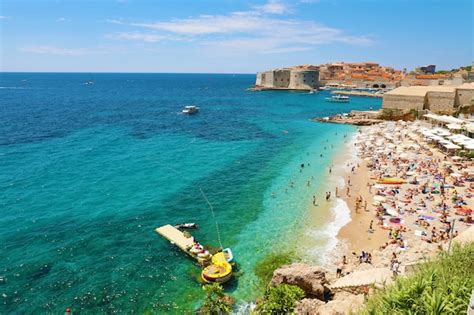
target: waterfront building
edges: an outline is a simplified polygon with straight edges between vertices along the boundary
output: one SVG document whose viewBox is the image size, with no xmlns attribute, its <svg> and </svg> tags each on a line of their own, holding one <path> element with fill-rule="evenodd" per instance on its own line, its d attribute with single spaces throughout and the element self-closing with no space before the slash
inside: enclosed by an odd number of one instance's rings
<svg viewBox="0 0 474 315">
<path fill-rule="evenodd" d="M 382 106 L 383 109 L 416 110 L 429 110 L 436 113 L 452 113 L 461 106 L 471 105 L 474 100 L 474 83 L 465 83 L 460 85 L 425 86 L 403 86 L 395 89 L 384 94 Z"/>
<path fill-rule="evenodd" d="M 268 71 L 258 72 L 256 80 L 256 88 L 267 89 L 277 89 L 300 90 L 313 90 L 319 88 L 319 68 L 314 66 L 304 65 L 306 66 L 297 66 L 289 68 L 276 69 Z"/>
</svg>

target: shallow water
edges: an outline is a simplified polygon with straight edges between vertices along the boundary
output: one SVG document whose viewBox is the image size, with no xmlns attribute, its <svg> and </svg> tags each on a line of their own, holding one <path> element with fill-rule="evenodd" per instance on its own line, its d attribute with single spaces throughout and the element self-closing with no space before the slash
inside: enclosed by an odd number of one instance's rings
<svg viewBox="0 0 474 315">
<path fill-rule="evenodd" d="M 50 74 L 2 73 L 0 79 L 0 196 L 1 215 L 0 220 L 0 278 L 0 313 L 61 312 L 69 306 L 76 312 L 90 313 L 105 312 L 181 311 L 196 309 L 203 294 L 197 279 L 200 271 L 184 254 L 173 248 L 153 231 L 155 227 L 168 223 L 195 222 L 202 228 L 193 233 L 202 243 L 218 245 L 215 225 L 208 207 L 200 192 L 201 187 L 214 207 L 223 245 L 232 248 L 243 274 L 227 286 L 227 290 L 241 301 L 251 299 L 255 293 L 254 264 L 269 252 L 304 246 L 296 241 L 313 194 L 323 185 L 326 171 L 343 140 L 343 135 L 354 130 L 351 126 L 314 123 L 309 118 L 360 109 L 379 108 L 380 99 L 354 98 L 347 104 L 324 102 L 327 93 L 251 92 L 245 91 L 254 81 L 254 75 L 177 74 Z M 196 116 L 178 114 L 184 105 L 195 104 L 202 108 Z M 96 84 L 83 85 L 92 79 Z"/>
</svg>

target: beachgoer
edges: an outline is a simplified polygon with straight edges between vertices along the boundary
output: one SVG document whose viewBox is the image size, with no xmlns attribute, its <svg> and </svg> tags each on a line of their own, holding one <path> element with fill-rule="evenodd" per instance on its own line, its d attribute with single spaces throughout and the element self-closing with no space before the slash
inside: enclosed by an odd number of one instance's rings
<svg viewBox="0 0 474 315">
<path fill-rule="evenodd" d="M 344 264 L 342 260 L 341 260 L 337 266 L 336 273 L 336 278 L 340 278 L 342 275 L 342 271 L 344 267 Z"/>
<path fill-rule="evenodd" d="M 392 263 L 391 268 L 392 273 L 393 271 L 393 278 L 396 278 L 398 276 L 399 270 L 399 264 L 398 260 L 394 260 Z"/>
</svg>

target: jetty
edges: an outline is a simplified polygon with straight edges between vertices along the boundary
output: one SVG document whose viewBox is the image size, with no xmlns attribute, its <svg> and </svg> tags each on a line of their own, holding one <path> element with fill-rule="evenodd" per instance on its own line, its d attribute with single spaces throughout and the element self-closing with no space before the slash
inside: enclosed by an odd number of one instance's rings
<svg viewBox="0 0 474 315">
<path fill-rule="evenodd" d="M 155 229 L 156 232 L 178 247 L 186 253 L 191 256 L 189 250 L 195 243 L 194 236 L 187 236 L 181 231 L 168 224 L 161 227 Z"/>
</svg>

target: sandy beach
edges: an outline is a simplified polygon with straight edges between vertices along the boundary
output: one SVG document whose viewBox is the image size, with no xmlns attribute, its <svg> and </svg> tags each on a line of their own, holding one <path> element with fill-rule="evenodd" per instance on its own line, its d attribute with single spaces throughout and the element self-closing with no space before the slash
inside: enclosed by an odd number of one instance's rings
<svg viewBox="0 0 474 315">
<path fill-rule="evenodd" d="M 471 161 L 461 161 L 459 157 L 453 157 L 443 152 L 420 133 L 431 126 L 420 123 L 391 122 L 362 128 L 352 142 L 357 156 L 350 159 L 342 157 L 334 162 L 345 167 L 345 187 L 339 190 L 338 196 L 346 202 L 350 210 L 351 221 L 339 230 L 338 237 L 340 241 L 333 267 L 337 264 L 343 254 L 348 258 L 343 272 L 348 272 L 375 267 L 389 267 L 392 255 L 396 255 L 402 266 L 409 264 L 431 256 L 448 245 L 450 235 L 454 236 L 470 227 L 469 221 L 471 210 L 474 205 L 471 184 L 474 168 Z M 380 180 L 387 177 L 399 179 L 402 183 L 396 185 L 376 183 Z M 371 263 L 360 263 L 361 251 L 371 254 Z M 368 231 L 372 222 L 372 230 Z"/>
</svg>

